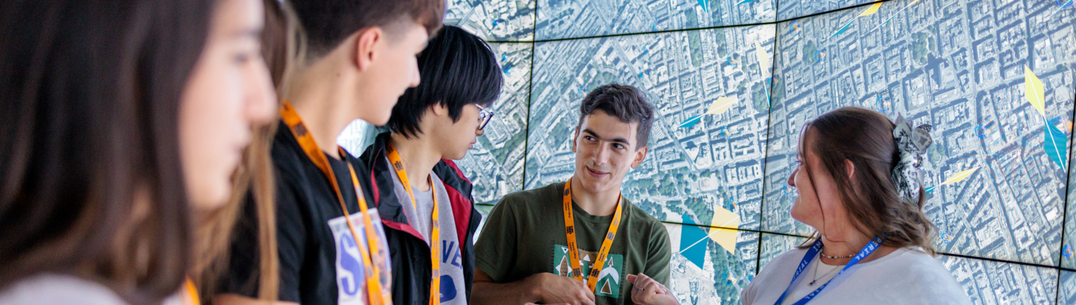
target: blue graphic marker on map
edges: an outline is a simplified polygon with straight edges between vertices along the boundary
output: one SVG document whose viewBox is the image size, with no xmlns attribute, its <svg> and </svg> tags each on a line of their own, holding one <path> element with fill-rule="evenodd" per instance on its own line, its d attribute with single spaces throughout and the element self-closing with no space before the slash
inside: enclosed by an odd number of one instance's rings
<svg viewBox="0 0 1076 305">
<path fill-rule="evenodd" d="M 690 128 L 697 124 L 697 123 L 701 121 L 702 115 L 696 115 L 682 122 L 678 127 L 679 128 Z"/>
<path fill-rule="evenodd" d="M 891 109 L 891 102 L 889 98 L 890 97 L 877 96 L 876 99 L 876 108 L 881 112 L 885 113 L 890 111 Z"/>
<path fill-rule="evenodd" d="M 1066 147 L 1068 138 L 1064 133 L 1059 130 L 1052 124 L 1046 124 L 1045 138 L 1044 143 L 1044 149 L 1050 159 L 1054 161 L 1057 165 L 1063 169 L 1066 168 L 1066 153 L 1067 149 Z"/>
<path fill-rule="evenodd" d="M 942 236 L 942 240 L 944 240 L 945 244 L 949 244 L 954 238 L 953 236 L 946 231 L 941 234 Z"/>
<path fill-rule="evenodd" d="M 683 225 L 682 229 L 679 253 L 686 257 L 692 263 L 703 269 L 706 251 L 708 244 L 705 240 L 708 239 L 705 231 L 701 228 L 694 225 L 697 224 L 686 215 L 682 215 L 682 221 L 687 225 Z"/>
</svg>

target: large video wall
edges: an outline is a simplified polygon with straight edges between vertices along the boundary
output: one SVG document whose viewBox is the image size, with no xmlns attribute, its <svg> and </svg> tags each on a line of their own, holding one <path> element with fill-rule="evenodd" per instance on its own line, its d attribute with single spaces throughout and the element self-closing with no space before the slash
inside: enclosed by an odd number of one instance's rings
<svg viewBox="0 0 1076 305">
<path fill-rule="evenodd" d="M 623 195 L 666 224 L 673 246 L 671 289 L 683 304 L 739 304 L 739 292 L 771 258 L 801 243 L 811 230 L 788 215 L 794 194 L 785 184 L 792 168 L 799 129 L 808 120 L 842 106 L 856 106 L 877 110 L 894 119 L 898 113 L 918 124 L 932 124 L 934 141 L 924 167 L 929 199 L 924 211 L 938 227 L 938 257 L 977 304 L 1076 304 L 1076 202 L 1072 142 L 1074 103 L 1076 96 L 1076 11 L 1071 0 L 896 0 L 884 2 L 813 0 L 448 0 L 447 24 L 456 24 L 489 40 L 506 75 L 506 87 L 495 107 L 496 117 L 469 155 L 458 163 L 473 182 L 479 210 L 486 214 L 504 194 L 566 180 L 575 169 L 569 139 L 578 118 L 578 105 L 587 91 L 610 82 L 634 85 L 646 92 L 657 111 L 646 160 L 625 179 Z M 348 149 L 361 149 L 362 127 L 355 127 L 340 140 Z"/>
</svg>

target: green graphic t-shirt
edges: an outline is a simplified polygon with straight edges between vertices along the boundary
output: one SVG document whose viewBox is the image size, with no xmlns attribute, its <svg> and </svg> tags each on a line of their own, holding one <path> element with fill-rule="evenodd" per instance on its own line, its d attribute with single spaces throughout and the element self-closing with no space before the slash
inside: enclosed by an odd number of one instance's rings
<svg viewBox="0 0 1076 305">
<path fill-rule="evenodd" d="M 536 189 L 513 193 L 503 198 L 487 217 L 486 223 L 475 246 L 476 267 L 491 276 L 495 283 L 504 283 L 518 281 L 534 274 L 545 272 L 570 277 L 572 266 L 568 252 L 562 208 L 562 194 L 565 183 L 561 182 Z M 668 285 L 671 251 L 668 235 L 662 223 L 624 199 L 621 223 L 595 288 L 596 304 L 634 304 L 630 299 L 631 284 L 626 282 L 626 275 L 642 273 Z M 613 216 L 596 216 L 590 215 L 573 202 L 573 209 L 581 270 L 585 281 L 610 225 Z"/>
</svg>

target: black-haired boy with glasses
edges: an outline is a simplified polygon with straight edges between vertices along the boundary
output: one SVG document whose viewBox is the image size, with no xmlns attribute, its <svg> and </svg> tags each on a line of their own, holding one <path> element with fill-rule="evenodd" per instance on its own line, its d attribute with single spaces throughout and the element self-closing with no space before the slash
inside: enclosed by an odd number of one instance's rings
<svg viewBox="0 0 1076 305">
<path fill-rule="evenodd" d="M 407 90 L 394 107 L 389 122 L 385 125 L 390 132 L 380 135 L 361 157 L 362 166 L 369 169 L 365 179 L 371 179 L 376 203 L 385 231 L 389 246 L 393 273 L 393 298 L 395 304 L 467 304 L 474 275 L 474 259 L 473 238 L 481 216 L 472 206 L 471 184 L 453 162 L 464 157 L 493 115 L 490 109 L 500 93 L 503 77 L 493 52 L 482 39 L 457 27 L 445 26 L 430 42 L 418 58 L 421 82 L 418 86 Z"/>
</svg>

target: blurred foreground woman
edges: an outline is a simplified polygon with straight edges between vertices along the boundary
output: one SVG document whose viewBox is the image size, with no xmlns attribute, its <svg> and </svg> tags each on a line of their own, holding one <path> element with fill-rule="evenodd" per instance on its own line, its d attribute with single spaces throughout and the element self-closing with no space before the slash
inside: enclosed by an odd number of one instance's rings
<svg viewBox="0 0 1076 305">
<path fill-rule="evenodd" d="M 228 210 L 234 188 L 262 170 L 239 164 L 252 164 L 247 149 L 252 140 L 252 129 L 275 120 L 275 97 L 260 51 L 259 34 L 263 25 L 262 3 L 258 0 L 29 1 L 16 0 L 0 3 L 0 39 L 8 46 L 0 50 L 0 164 L 0 267 L 0 304 L 118 304 L 199 303 L 195 284 L 212 282 L 202 275 L 226 248 L 226 241 L 214 245 L 205 233 L 229 227 L 235 218 L 221 217 L 219 211 Z"/>
<path fill-rule="evenodd" d="M 791 212 L 793 218 L 814 228 L 816 232 L 804 244 L 773 259 L 741 293 L 742 304 L 946 304 L 970 304 L 968 297 L 951 275 L 934 257 L 932 241 L 934 226 L 921 211 L 926 198 L 919 179 L 923 153 L 931 143 L 929 125 L 914 126 L 899 116 L 895 124 L 879 112 L 849 107 L 829 112 L 806 124 L 800 136 L 797 158 L 799 164 L 787 182 L 798 191 Z"/>
</svg>

